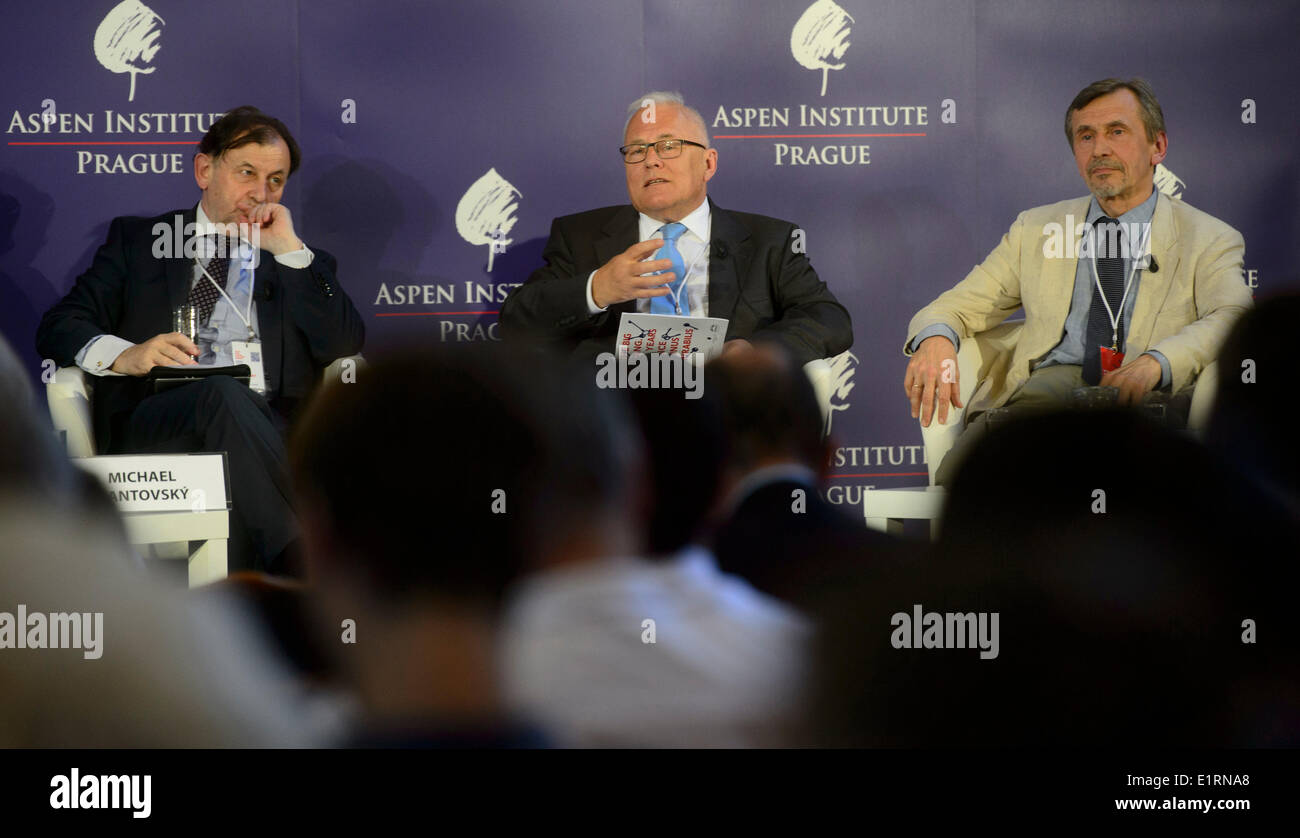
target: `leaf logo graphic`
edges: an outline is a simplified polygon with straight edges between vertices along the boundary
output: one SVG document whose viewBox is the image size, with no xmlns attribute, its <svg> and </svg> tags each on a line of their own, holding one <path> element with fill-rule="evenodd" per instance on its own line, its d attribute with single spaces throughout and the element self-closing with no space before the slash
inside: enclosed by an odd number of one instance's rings
<svg viewBox="0 0 1300 838">
<path fill-rule="evenodd" d="M 511 184 L 498 174 L 494 168 L 490 168 L 486 173 L 471 185 L 461 198 L 455 213 L 456 229 L 460 236 L 471 245 L 489 245 L 488 272 L 492 270 L 494 257 L 497 252 L 503 252 L 512 240 L 506 237 L 517 221 L 514 214 L 518 207 L 518 199 L 523 195 Z"/>
<path fill-rule="evenodd" d="M 850 44 L 848 40 L 854 18 L 832 0 L 817 0 L 803 14 L 796 23 L 791 33 L 791 48 L 793 56 L 800 65 L 808 69 L 823 71 L 823 81 L 820 95 L 825 96 L 829 71 L 843 69 L 845 63 L 829 63 L 842 59 Z"/>
<path fill-rule="evenodd" d="M 138 0 L 124 0 L 109 12 L 97 28 L 93 41 L 94 52 L 97 59 L 104 67 L 114 73 L 130 73 L 129 101 L 134 101 L 136 74 L 151 74 L 156 68 L 142 66 L 152 61 L 161 46 L 158 42 L 164 20 Z"/>
<path fill-rule="evenodd" d="M 1181 199 L 1186 185 L 1179 177 L 1161 163 L 1156 166 L 1154 173 L 1154 183 L 1157 189 L 1172 199 Z"/>
<path fill-rule="evenodd" d="M 830 434 L 833 417 L 836 412 L 846 410 L 850 407 L 848 396 L 855 385 L 852 380 L 859 362 L 855 355 L 848 350 L 830 360 L 831 375 L 833 384 L 833 388 L 830 401 L 830 409 L 827 414 L 825 422 L 824 434 Z"/>
</svg>

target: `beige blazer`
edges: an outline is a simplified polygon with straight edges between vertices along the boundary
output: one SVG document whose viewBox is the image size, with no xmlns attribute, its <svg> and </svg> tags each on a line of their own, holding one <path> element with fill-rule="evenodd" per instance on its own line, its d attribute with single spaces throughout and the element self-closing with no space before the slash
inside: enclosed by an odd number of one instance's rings
<svg viewBox="0 0 1300 838">
<path fill-rule="evenodd" d="M 913 316 L 903 353 L 922 329 L 936 323 L 948 324 L 962 340 L 994 327 L 1023 306 L 1026 322 L 1013 353 L 979 382 L 969 401 L 967 415 L 1004 404 L 1026 382 L 1032 368 L 1062 340 L 1073 292 L 1077 261 L 1076 239 L 1068 227 L 1084 223 L 1091 198 L 1086 196 L 1023 211 L 996 248 L 960 282 Z M 1234 228 L 1187 204 L 1160 194 L 1152 220 L 1151 251 L 1159 270 L 1142 272 L 1127 339 L 1126 355 L 1129 360 L 1153 348 L 1166 355 L 1171 368 L 1173 393 L 1189 385 L 1204 367 L 1214 360 L 1234 321 L 1253 303 L 1243 277 L 1244 240 Z M 1066 244 L 1053 252 L 1051 244 Z"/>
</svg>

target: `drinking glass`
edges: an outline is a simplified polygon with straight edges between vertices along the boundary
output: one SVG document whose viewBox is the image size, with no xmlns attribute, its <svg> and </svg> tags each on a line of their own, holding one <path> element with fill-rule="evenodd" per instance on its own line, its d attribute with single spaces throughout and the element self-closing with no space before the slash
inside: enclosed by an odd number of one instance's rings
<svg viewBox="0 0 1300 838">
<path fill-rule="evenodd" d="M 197 306 L 186 304 L 173 308 L 173 331 L 180 333 L 197 345 L 199 330 L 199 311 Z"/>
</svg>

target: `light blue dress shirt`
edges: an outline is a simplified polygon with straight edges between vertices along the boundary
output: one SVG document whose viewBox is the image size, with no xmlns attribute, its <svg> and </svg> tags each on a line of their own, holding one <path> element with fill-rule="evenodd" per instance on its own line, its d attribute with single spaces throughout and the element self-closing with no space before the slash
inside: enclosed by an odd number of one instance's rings
<svg viewBox="0 0 1300 838">
<path fill-rule="evenodd" d="M 228 366 L 233 364 L 231 341 L 249 341 L 249 327 L 239 315 L 245 315 L 260 341 L 256 302 L 249 303 L 254 287 L 255 259 L 259 254 L 255 251 L 245 260 L 238 259 L 239 251 L 236 247 L 231 254 L 232 260 L 227 274 L 226 295 L 219 297 L 206 326 L 201 328 L 196 342 L 200 350 L 198 364 L 208 366 Z M 109 368 L 121 352 L 136 344 L 111 334 L 93 337 L 75 356 L 75 363 L 87 372 L 99 376 L 119 376 Z M 305 244 L 301 249 L 275 256 L 277 262 L 291 268 L 306 268 L 315 256 Z M 215 229 L 200 203 L 196 208 L 196 225 L 200 236 Z M 198 282 L 210 282 L 198 265 L 193 263 L 191 289 Z M 210 239 L 199 242 L 201 248 L 210 247 Z M 206 268 L 209 260 L 203 257 L 202 263 Z M 273 396 L 268 384 L 267 398 Z"/>
<path fill-rule="evenodd" d="M 1061 364 L 1082 365 L 1088 318 L 1094 287 L 1093 269 L 1094 257 L 1077 258 L 1075 280 L 1069 313 L 1066 320 L 1064 337 L 1034 369 Z M 1123 214 L 1117 219 L 1123 225 L 1121 235 L 1127 236 L 1132 224 L 1143 225 L 1139 229 L 1148 230 L 1161 193 L 1153 188 L 1152 194 L 1146 201 Z M 1123 330 L 1126 343 L 1129 334 L 1132 315 L 1143 271 L 1140 269 L 1134 272 L 1132 284 L 1124 303 L 1122 316 Z M 933 324 L 920 330 L 910 347 L 914 352 L 925 338 L 937 335 L 948 337 L 955 347 L 959 347 L 959 339 L 954 330 L 944 324 Z M 1162 372 L 1159 388 L 1168 387 L 1173 377 L 1168 359 L 1158 351 L 1153 349 L 1146 352 L 1159 362 Z M 1095 221 L 1104 215 L 1097 200 L 1093 196 L 1086 218 L 1085 237 Z M 1123 260 L 1123 271 L 1126 278 L 1131 267 L 1131 260 L 1126 254 Z M 1130 242 L 1125 254 L 1137 249 L 1139 242 Z"/>
</svg>

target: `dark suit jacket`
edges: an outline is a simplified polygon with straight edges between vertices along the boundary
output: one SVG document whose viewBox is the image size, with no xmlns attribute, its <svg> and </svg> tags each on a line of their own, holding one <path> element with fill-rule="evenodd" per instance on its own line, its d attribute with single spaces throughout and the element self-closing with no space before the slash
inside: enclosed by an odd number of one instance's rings
<svg viewBox="0 0 1300 838">
<path fill-rule="evenodd" d="M 796 480 L 782 479 L 758 487 L 740 502 L 732 515 L 715 530 L 712 545 L 720 570 L 745 578 L 756 588 L 813 613 L 818 610 L 828 594 L 875 561 L 887 556 L 904 555 L 911 547 L 900 539 L 867 528 L 861 518 L 854 519 L 823 499 L 817 491 Z M 792 509 L 794 489 L 804 489 L 806 508 L 800 513 Z"/>
<path fill-rule="evenodd" d="M 727 339 L 769 340 L 784 345 L 799 363 L 836 355 L 850 348 L 853 338 L 850 315 L 816 274 L 805 254 L 793 252 L 795 224 L 763 216 L 724 210 L 711 202 L 711 249 L 709 263 L 708 316 L 729 319 Z M 614 335 L 623 312 L 635 310 L 635 300 L 618 304 L 595 316 L 588 315 L 585 286 L 589 274 L 639 240 L 638 213 L 630 204 L 603 208 L 555 219 L 543 256 L 547 263 L 507 297 L 499 317 L 504 338 L 527 337 L 572 348 L 576 355 L 593 357 L 614 350 Z"/>
<path fill-rule="evenodd" d="M 68 294 L 44 315 L 37 332 L 37 352 L 61 366 L 73 365 L 76 353 L 96 335 L 110 334 L 138 343 L 172 330 L 172 308 L 185 304 L 193 277 L 192 261 L 184 258 L 154 258 L 154 226 L 159 223 L 174 224 L 178 214 L 183 225 L 196 221 L 194 208 L 173 211 L 154 218 L 120 217 L 111 222 L 107 242 L 97 251 L 92 266 L 80 276 Z M 327 253 L 313 247 L 314 259 L 307 269 L 292 269 L 278 263 L 271 254 L 263 249 L 255 274 L 254 293 L 268 387 L 273 391 L 272 407 L 287 419 L 311 391 L 324 368 L 338 358 L 358 353 L 364 341 L 364 322 L 335 278 L 336 260 Z M 135 407 L 147 394 L 147 383 L 143 378 L 91 376 L 96 447 L 102 453 L 114 453 L 122 442 L 124 425 Z"/>
</svg>

